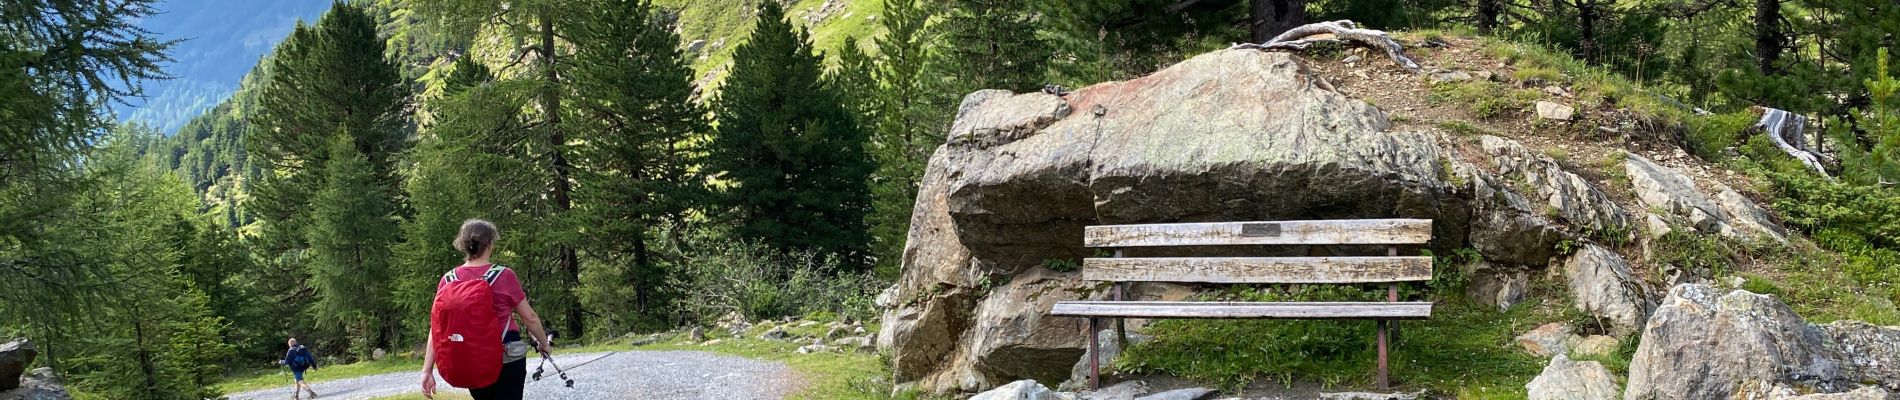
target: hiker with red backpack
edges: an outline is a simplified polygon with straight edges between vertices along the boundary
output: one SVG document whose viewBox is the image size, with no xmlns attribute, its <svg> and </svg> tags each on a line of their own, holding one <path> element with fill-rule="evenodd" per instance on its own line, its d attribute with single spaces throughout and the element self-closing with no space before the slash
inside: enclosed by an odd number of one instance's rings
<svg viewBox="0 0 1900 400">
<path fill-rule="evenodd" d="M 476 219 L 465 221 L 453 243 L 455 248 L 465 254 L 465 262 L 444 275 L 440 280 L 431 315 L 431 330 L 425 354 L 421 385 L 425 397 L 432 399 L 436 391 L 436 373 L 451 386 L 468 389 L 474 400 L 522 400 L 526 374 L 526 354 L 530 346 L 523 341 L 514 319 L 517 315 L 534 339 L 536 349 L 543 355 L 549 354 L 547 335 L 537 315 L 527 300 L 519 280 L 512 271 L 489 261 L 498 237 L 498 230 L 491 222 Z"/>
</svg>

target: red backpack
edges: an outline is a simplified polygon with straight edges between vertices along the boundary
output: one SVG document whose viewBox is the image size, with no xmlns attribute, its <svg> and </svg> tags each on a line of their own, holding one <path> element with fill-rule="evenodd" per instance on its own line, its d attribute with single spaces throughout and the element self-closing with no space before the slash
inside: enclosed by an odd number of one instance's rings
<svg viewBox="0 0 1900 400">
<path fill-rule="evenodd" d="M 505 327 L 495 310 L 491 285 L 506 268 L 498 265 L 486 270 L 481 280 L 460 280 L 453 270 L 443 277 L 445 282 L 436 295 L 431 315 L 431 336 L 438 372 L 449 385 L 461 388 L 480 388 L 489 386 L 497 380 L 501 370 L 504 353 L 502 341 Z"/>
</svg>

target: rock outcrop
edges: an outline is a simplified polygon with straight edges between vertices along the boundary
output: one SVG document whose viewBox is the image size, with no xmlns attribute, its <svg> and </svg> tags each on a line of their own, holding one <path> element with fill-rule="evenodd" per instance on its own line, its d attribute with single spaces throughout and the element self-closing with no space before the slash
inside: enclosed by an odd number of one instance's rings
<svg viewBox="0 0 1900 400">
<path fill-rule="evenodd" d="M 1709 398 L 1778 398 L 1804 394 L 1851 392 L 1867 386 L 1880 386 L 1882 391 L 1900 390 L 1900 327 L 1879 327 L 1852 320 L 1821 325 L 1807 323 L 1781 302 L 1769 296 L 1738 290 L 1723 293 L 1711 286 L 1696 284 L 1676 285 L 1649 320 L 1630 366 L 1626 400 Z"/>
<path fill-rule="evenodd" d="M 1576 309 L 1608 323 L 1612 335 L 1622 337 L 1641 329 L 1648 314 L 1649 304 L 1644 295 L 1639 281 L 1633 277 L 1630 268 L 1622 257 L 1616 253 L 1596 245 L 1585 245 L 1563 263 L 1563 273 Z"/>
<path fill-rule="evenodd" d="M 0 345 L 0 391 L 5 391 L 21 387 L 21 378 L 38 354 L 36 349 L 27 339 L 16 339 Z"/>
<path fill-rule="evenodd" d="M 1077 273 L 1050 271 L 1039 266 L 1047 259 L 1075 260 L 1093 254 L 1081 242 L 1083 226 L 1100 224 L 1291 219 L 1404 217 L 1433 218 L 1441 247 L 1454 249 L 1465 241 L 1469 210 L 1458 188 L 1445 182 L 1447 158 L 1431 135 L 1391 132 L 1383 112 L 1331 90 L 1290 54 L 1232 50 L 1205 54 L 1143 78 L 1082 88 L 1062 97 L 1041 93 L 978 92 L 965 97 L 945 144 L 931 157 L 916 204 L 899 282 L 879 298 L 886 311 L 878 344 L 891 355 L 898 381 L 918 383 L 929 392 L 974 391 L 1025 378 L 1061 381 L 1080 356 L 1082 320 L 1046 317 L 1048 306 L 1057 301 L 1103 296 L 1099 288 L 1080 281 Z"/>
<path fill-rule="evenodd" d="M 1785 232 L 1769 218 L 1768 213 L 1731 188 L 1717 183 L 1713 189 L 1716 201 L 1699 190 L 1692 179 L 1675 169 L 1660 165 L 1636 154 L 1629 154 L 1626 159 L 1625 169 L 1638 199 L 1644 207 L 1669 213 L 1699 232 L 1746 240 L 1761 239 L 1786 242 Z"/>
<path fill-rule="evenodd" d="M 70 400 L 71 396 L 57 377 L 50 368 L 38 368 L 22 376 L 17 388 L 9 390 L 0 390 L 0 400 Z"/>
<path fill-rule="evenodd" d="M 1614 377 L 1608 369 L 1596 361 L 1573 361 L 1565 355 L 1559 354 L 1553 358 L 1540 375 L 1526 385 L 1529 400 L 1612 400 L 1619 397 L 1619 389 Z"/>
</svg>

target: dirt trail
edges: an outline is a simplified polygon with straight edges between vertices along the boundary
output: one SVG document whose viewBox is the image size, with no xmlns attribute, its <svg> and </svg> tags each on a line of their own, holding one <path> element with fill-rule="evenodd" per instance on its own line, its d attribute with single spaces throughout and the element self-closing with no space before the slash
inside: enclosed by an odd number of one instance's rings
<svg viewBox="0 0 1900 400">
<path fill-rule="evenodd" d="M 557 354 L 555 361 L 572 369 L 568 374 L 575 381 L 574 388 L 566 388 L 549 365 L 542 380 L 528 382 L 525 389 L 527 399 L 780 399 L 803 386 L 804 382 L 792 369 L 781 363 L 694 351 L 630 351 L 614 353 Z M 400 372 L 321 382 L 312 385 L 322 399 L 369 399 L 420 392 L 419 378 L 416 372 Z M 279 400 L 291 398 L 290 385 L 276 388 L 231 394 L 227 398 L 234 400 L 270 399 Z M 466 391 L 441 384 L 444 392 L 466 395 Z M 529 359 L 528 372 L 533 374 L 537 360 Z M 320 369 L 310 374 L 322 374 Z"/>
</svg>

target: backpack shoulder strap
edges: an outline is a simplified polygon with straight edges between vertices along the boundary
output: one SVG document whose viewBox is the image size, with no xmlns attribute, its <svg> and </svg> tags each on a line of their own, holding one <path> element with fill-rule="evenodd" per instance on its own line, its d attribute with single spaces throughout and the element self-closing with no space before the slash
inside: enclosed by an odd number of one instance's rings
<svg viewBox="0 0 1900 400">
<path fill-rule="evenodd" d="M 484 273 L 483 280 L 491 286 L 507 268 L 500 265 L 494 265 Z"/>
<path fill-rule="evenodd" d="M 452 283 L 458 281 L 459 279 L 456 274 L 454 269 L 452 269 L 443 275 L 442 280 L 445 282 Z"/>
</svg>

